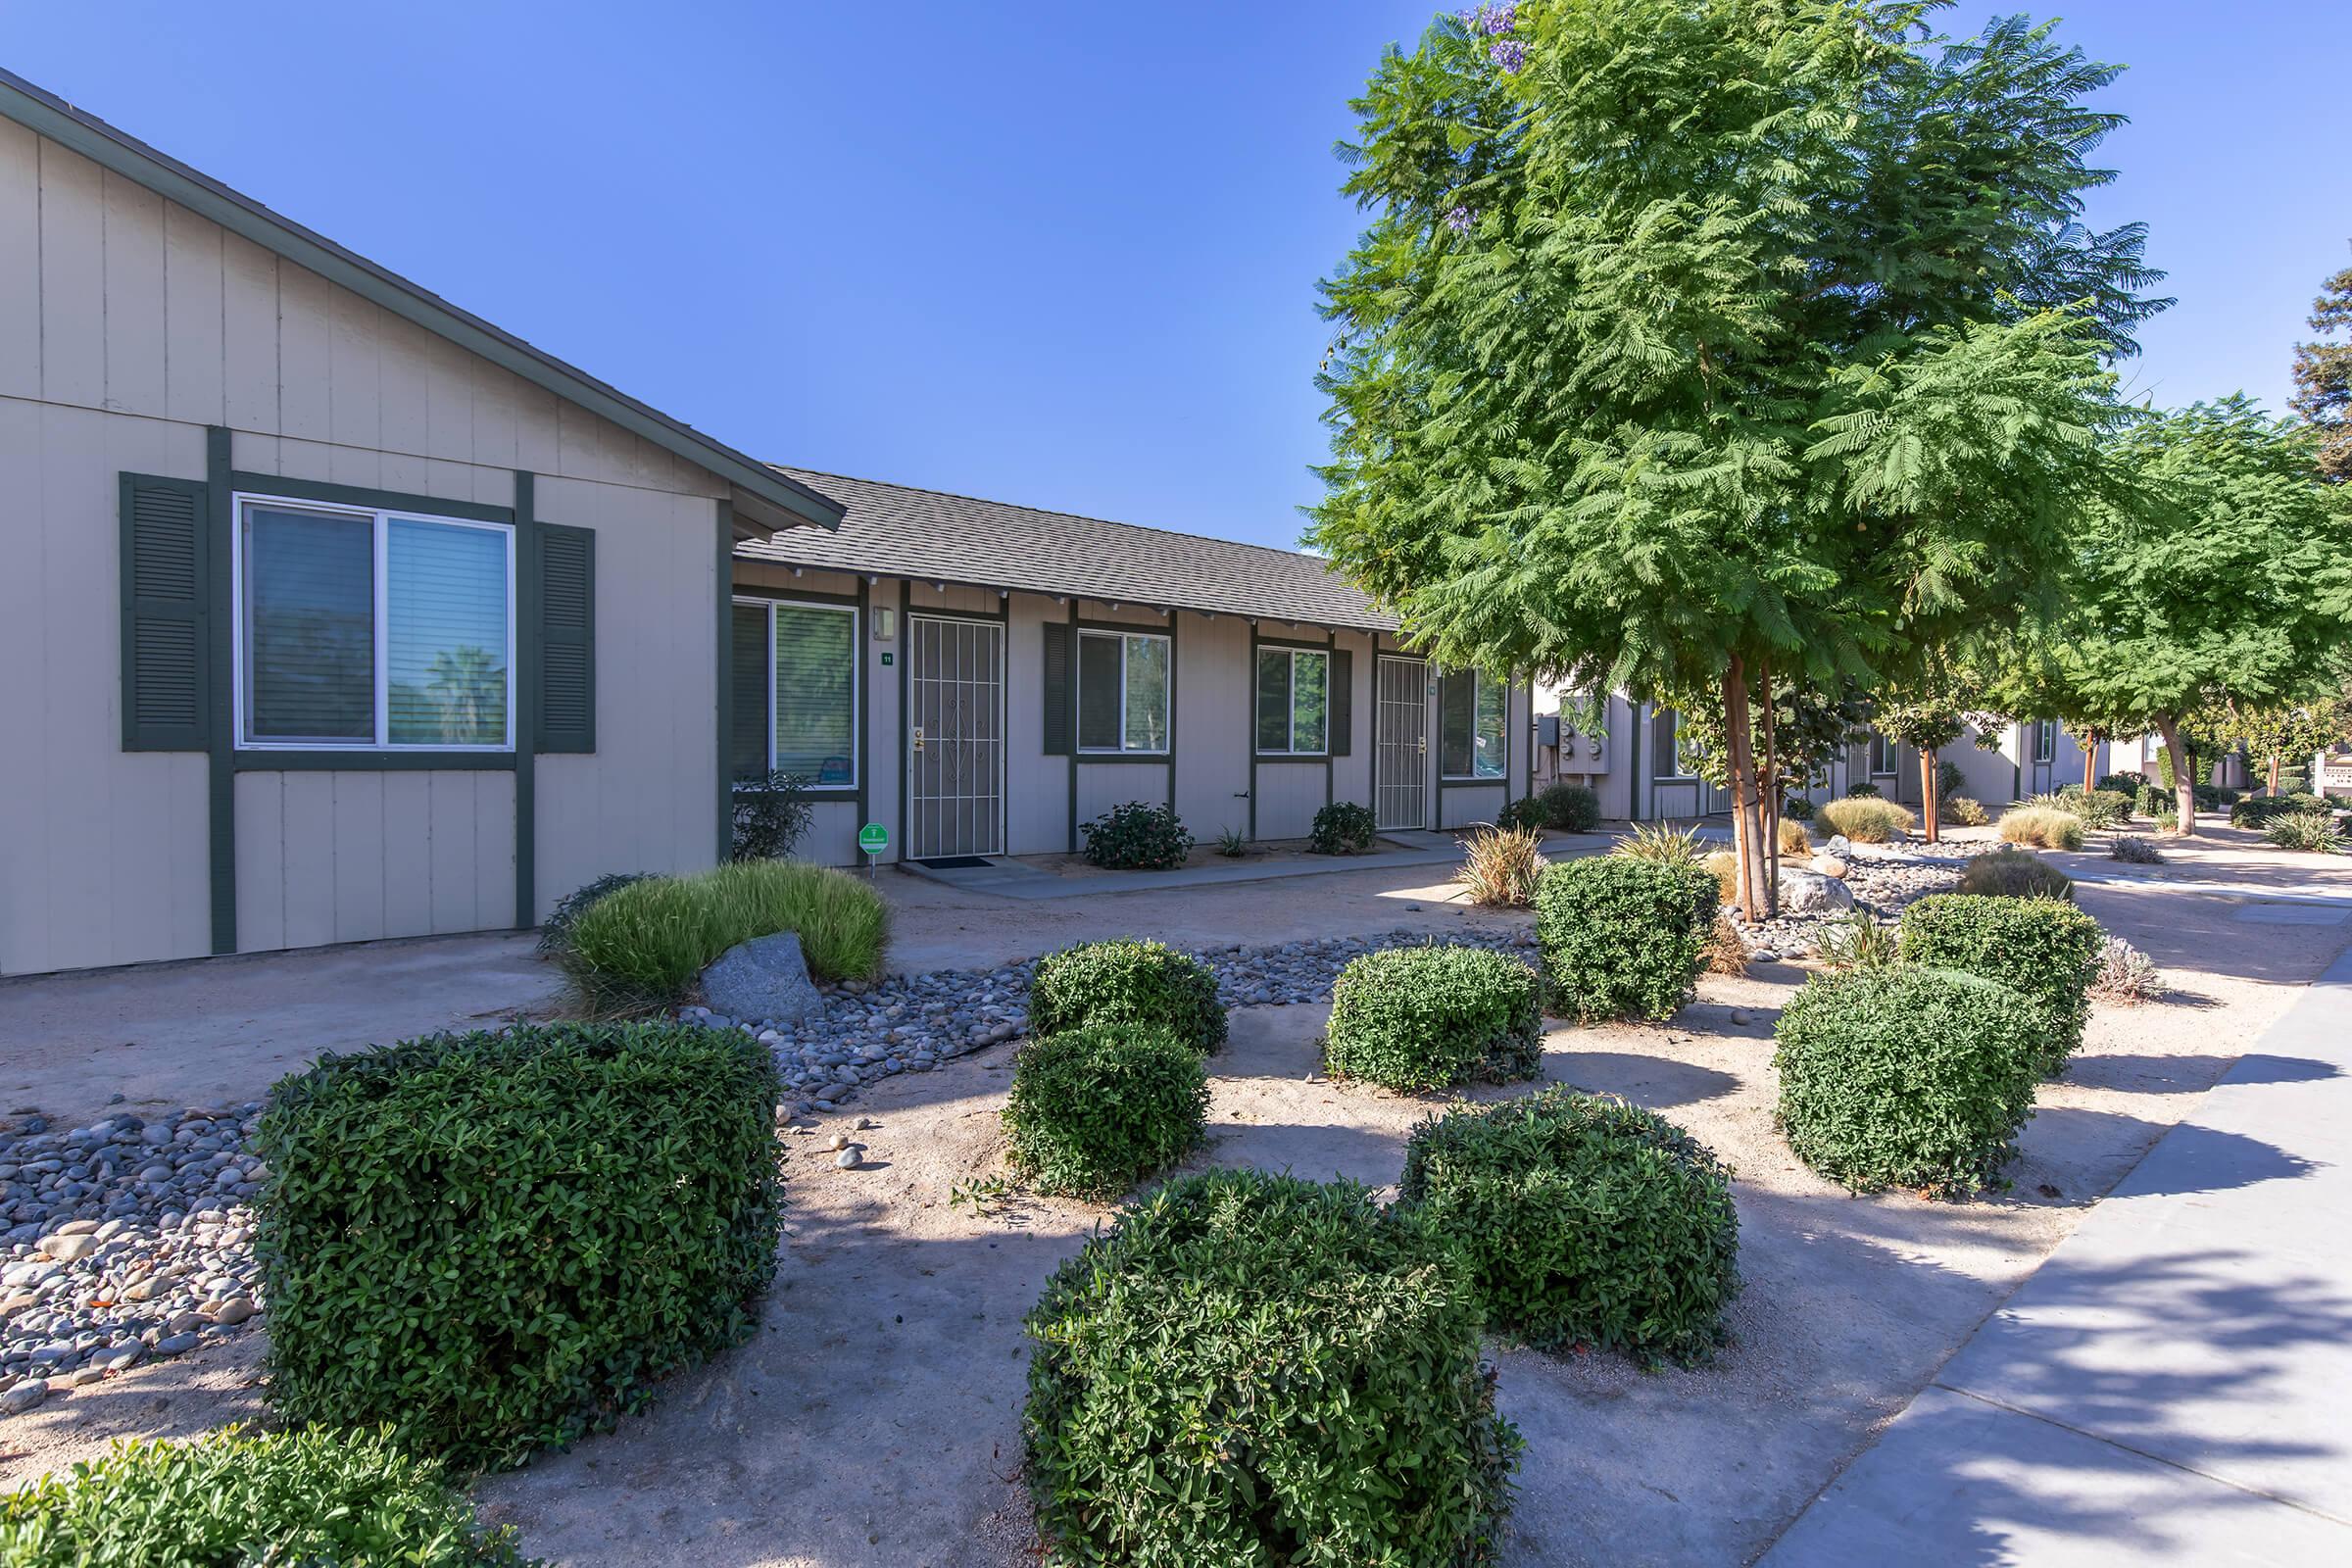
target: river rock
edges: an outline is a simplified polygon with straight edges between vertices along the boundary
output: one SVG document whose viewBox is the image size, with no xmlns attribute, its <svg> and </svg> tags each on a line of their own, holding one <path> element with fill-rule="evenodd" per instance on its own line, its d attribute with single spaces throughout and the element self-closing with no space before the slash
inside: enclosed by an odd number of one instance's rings
<svg viewBox="0 0 2352 1568">
<path fill-rule="evenodd" d="M 1844 882 L 1817 872 L 1804 870 L 1783 870 L 1779 884 L 1779 906 L 1784 914 L 1817 914 L 1850 909 L 1854 904 L 1854 895 Z"/>
<path fill-rule="evenodd" d="M 1809 869 L 1818 875 L 1841 881 L 1847 877 L 1849 869 L 1848 862 L 1836 856 L 1824 853 L 1813 857 L 1809 863 Z"/>
<path fill-rule="evenodd" d="M 779 932 L 748 941 L 727 951 L 701 974 L 701 983 L 710 1009 L 729 1018 L 780 1023 L 807 1019 L 823 1011 L 823 998 L 809 978 L 798 933 Z"/>
</svg>

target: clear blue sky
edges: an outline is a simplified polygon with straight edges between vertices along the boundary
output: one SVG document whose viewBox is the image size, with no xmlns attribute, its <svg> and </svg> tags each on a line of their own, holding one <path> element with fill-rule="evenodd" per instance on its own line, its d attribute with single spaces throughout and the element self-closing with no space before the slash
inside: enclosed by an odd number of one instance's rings
<svg viewBox="0 0 2352 1568">
<path fill-rule="evenodd" d="M 1310 378 L 1327 336 L 1312 291 L 1355 232 L 1330 145 L 1350 127 L 1345 105 L 1389 40 L 1416 36 L 1434 7 L 1387 0 L 1136 3 L 535 5 L 419 0 L 381 4 L 0 0 L 0 63 L 328 235 L 732 444 L 779 462 L 1261 542 L 1292 544 L 1326 442 Z M 2134 121 L 2107 149 L 2123 177 L 2097 198 L 2096 221 L 2145 219 L 2179 305 L 2147 329 L 2132 386 L 2166 404 L 2244 390 L 2282 406 L 2291 345 L 2321 278 L 2352 261 L 2352 163 L 2345 137 L 2341 0 L 2083 0 L 2059 12 L 2092 55 L 2134 67 L 2105 99 Z M 1996 10 L 1974 1 L 1945 15 L 1956 28 Z"/>
</svg>

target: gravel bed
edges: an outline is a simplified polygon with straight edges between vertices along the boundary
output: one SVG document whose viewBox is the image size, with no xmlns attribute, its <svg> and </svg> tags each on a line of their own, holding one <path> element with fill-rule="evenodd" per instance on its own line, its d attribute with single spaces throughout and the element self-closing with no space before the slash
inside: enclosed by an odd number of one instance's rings
<svg viewBox="0 0 2352 1568">
<path fill-rule="evenodd" d="M 943 1061 L 1014 1038 L 1025 1030 L 1027 993 L 1037 959 L 983 970 L 941 970 L 828 988 L 824 1013 L 799 1023 L 729 1019 L 698 1005 L 680 1009 L 681 1019 L 710 1026 L 744 1028 L 771 1048 L 783 1069 L 791 1098 L 781 1109 L 789 1114 L 827 1111 L 846 1103 L 859 1085 L 904 1072 L 930 1070 Z M 1227 1006 L 1305 1004 L 1328 1001 L 1335 977 L 1348 961 L 1372 950 L 1433 941 L 1429 933 L 1398 930 L 1380 936 L 1331 938 L 1262 947 L 1233 945 L 1186 950 L 1217 969 L 1220 999 Z M 1446 936 L 1450 943 L 1514 950 L 1534 947 L 1531 928 L 1507 932 L 1468 929 Z"/>
<path fill-rule="evenodd" d="M 263 1105 L 115 1115 L 58 1133 L 37 1110 L 19 1109 L 0 1133 L 0 1220 L 5 1220 L 5 1262 L 0 1264 L 0 1415 L 29 1410 L 54 1393 L 87 1384 L 152 1357 L 175 1357 L 259 1316 L 251 1200 L 267 1171 L 243 1148 Z"/>
<path fill-rule="evenodd" d="M 1855 906 L 1883 922 L 1894 920 L 1903 908 L 1920 898 L 1956 889 L 1968 858 L 1855 846 L 1843 853 L 1848 868 L 1845 883 L 1855 896 Z M 1824 928 L 1844 923 L 1845 913 L 1791 914 L 1751 925 L 1733 915 L 1753 958 L 1808 956 L 1816 952 Z M 1791 867 L 1801 867 L 1803 861 L 1790 861 Z"/>
</svg>

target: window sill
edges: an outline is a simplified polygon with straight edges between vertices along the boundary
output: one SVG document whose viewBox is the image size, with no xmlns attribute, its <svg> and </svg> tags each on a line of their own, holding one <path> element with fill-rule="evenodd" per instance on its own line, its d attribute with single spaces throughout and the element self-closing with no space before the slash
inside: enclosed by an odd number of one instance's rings
<svg viewBox="0 0 2352 1568">
<path fill-rule="evenodd" d="M 511 750 L 494 751 L 376 750 L 307 750 L 261 748 L 237 748 L 232 753 L 234 770 L 244 772 L 314 771 L 488 770 L 513 772 L 516 765 L 516 753 Z"/>
<path fill-rule="evenodd" d="M 1261 751 L 1255 754 L 1260 760 L 1283 761 L 1317 761 L 1325 760 L 1333 755 L 1327 752 L 1267 752 Z"/>
</svg>

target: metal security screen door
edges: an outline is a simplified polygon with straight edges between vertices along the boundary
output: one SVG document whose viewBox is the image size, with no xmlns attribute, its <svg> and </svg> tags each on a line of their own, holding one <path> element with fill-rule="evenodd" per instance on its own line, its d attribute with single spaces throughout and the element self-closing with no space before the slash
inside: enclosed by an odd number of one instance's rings
<svg viewBox="0 0 2352 1568">
<path fill-rule="evenodd" d="M 917 859 L 1004 854 L 1004 625 L 1000 622 L 911 616 L 908 620 L 908 808 L 907 853 Z"/>
<path fill-rule="evenodd" d="M 1428 750 L 1427 667 L 1425 661 L 1382 657 L 1377 664 L 1375 747 L 1375 808 L 1377 825 L 1384 829 L 1418 829 L 1427 826 Z"/>
</svg>

